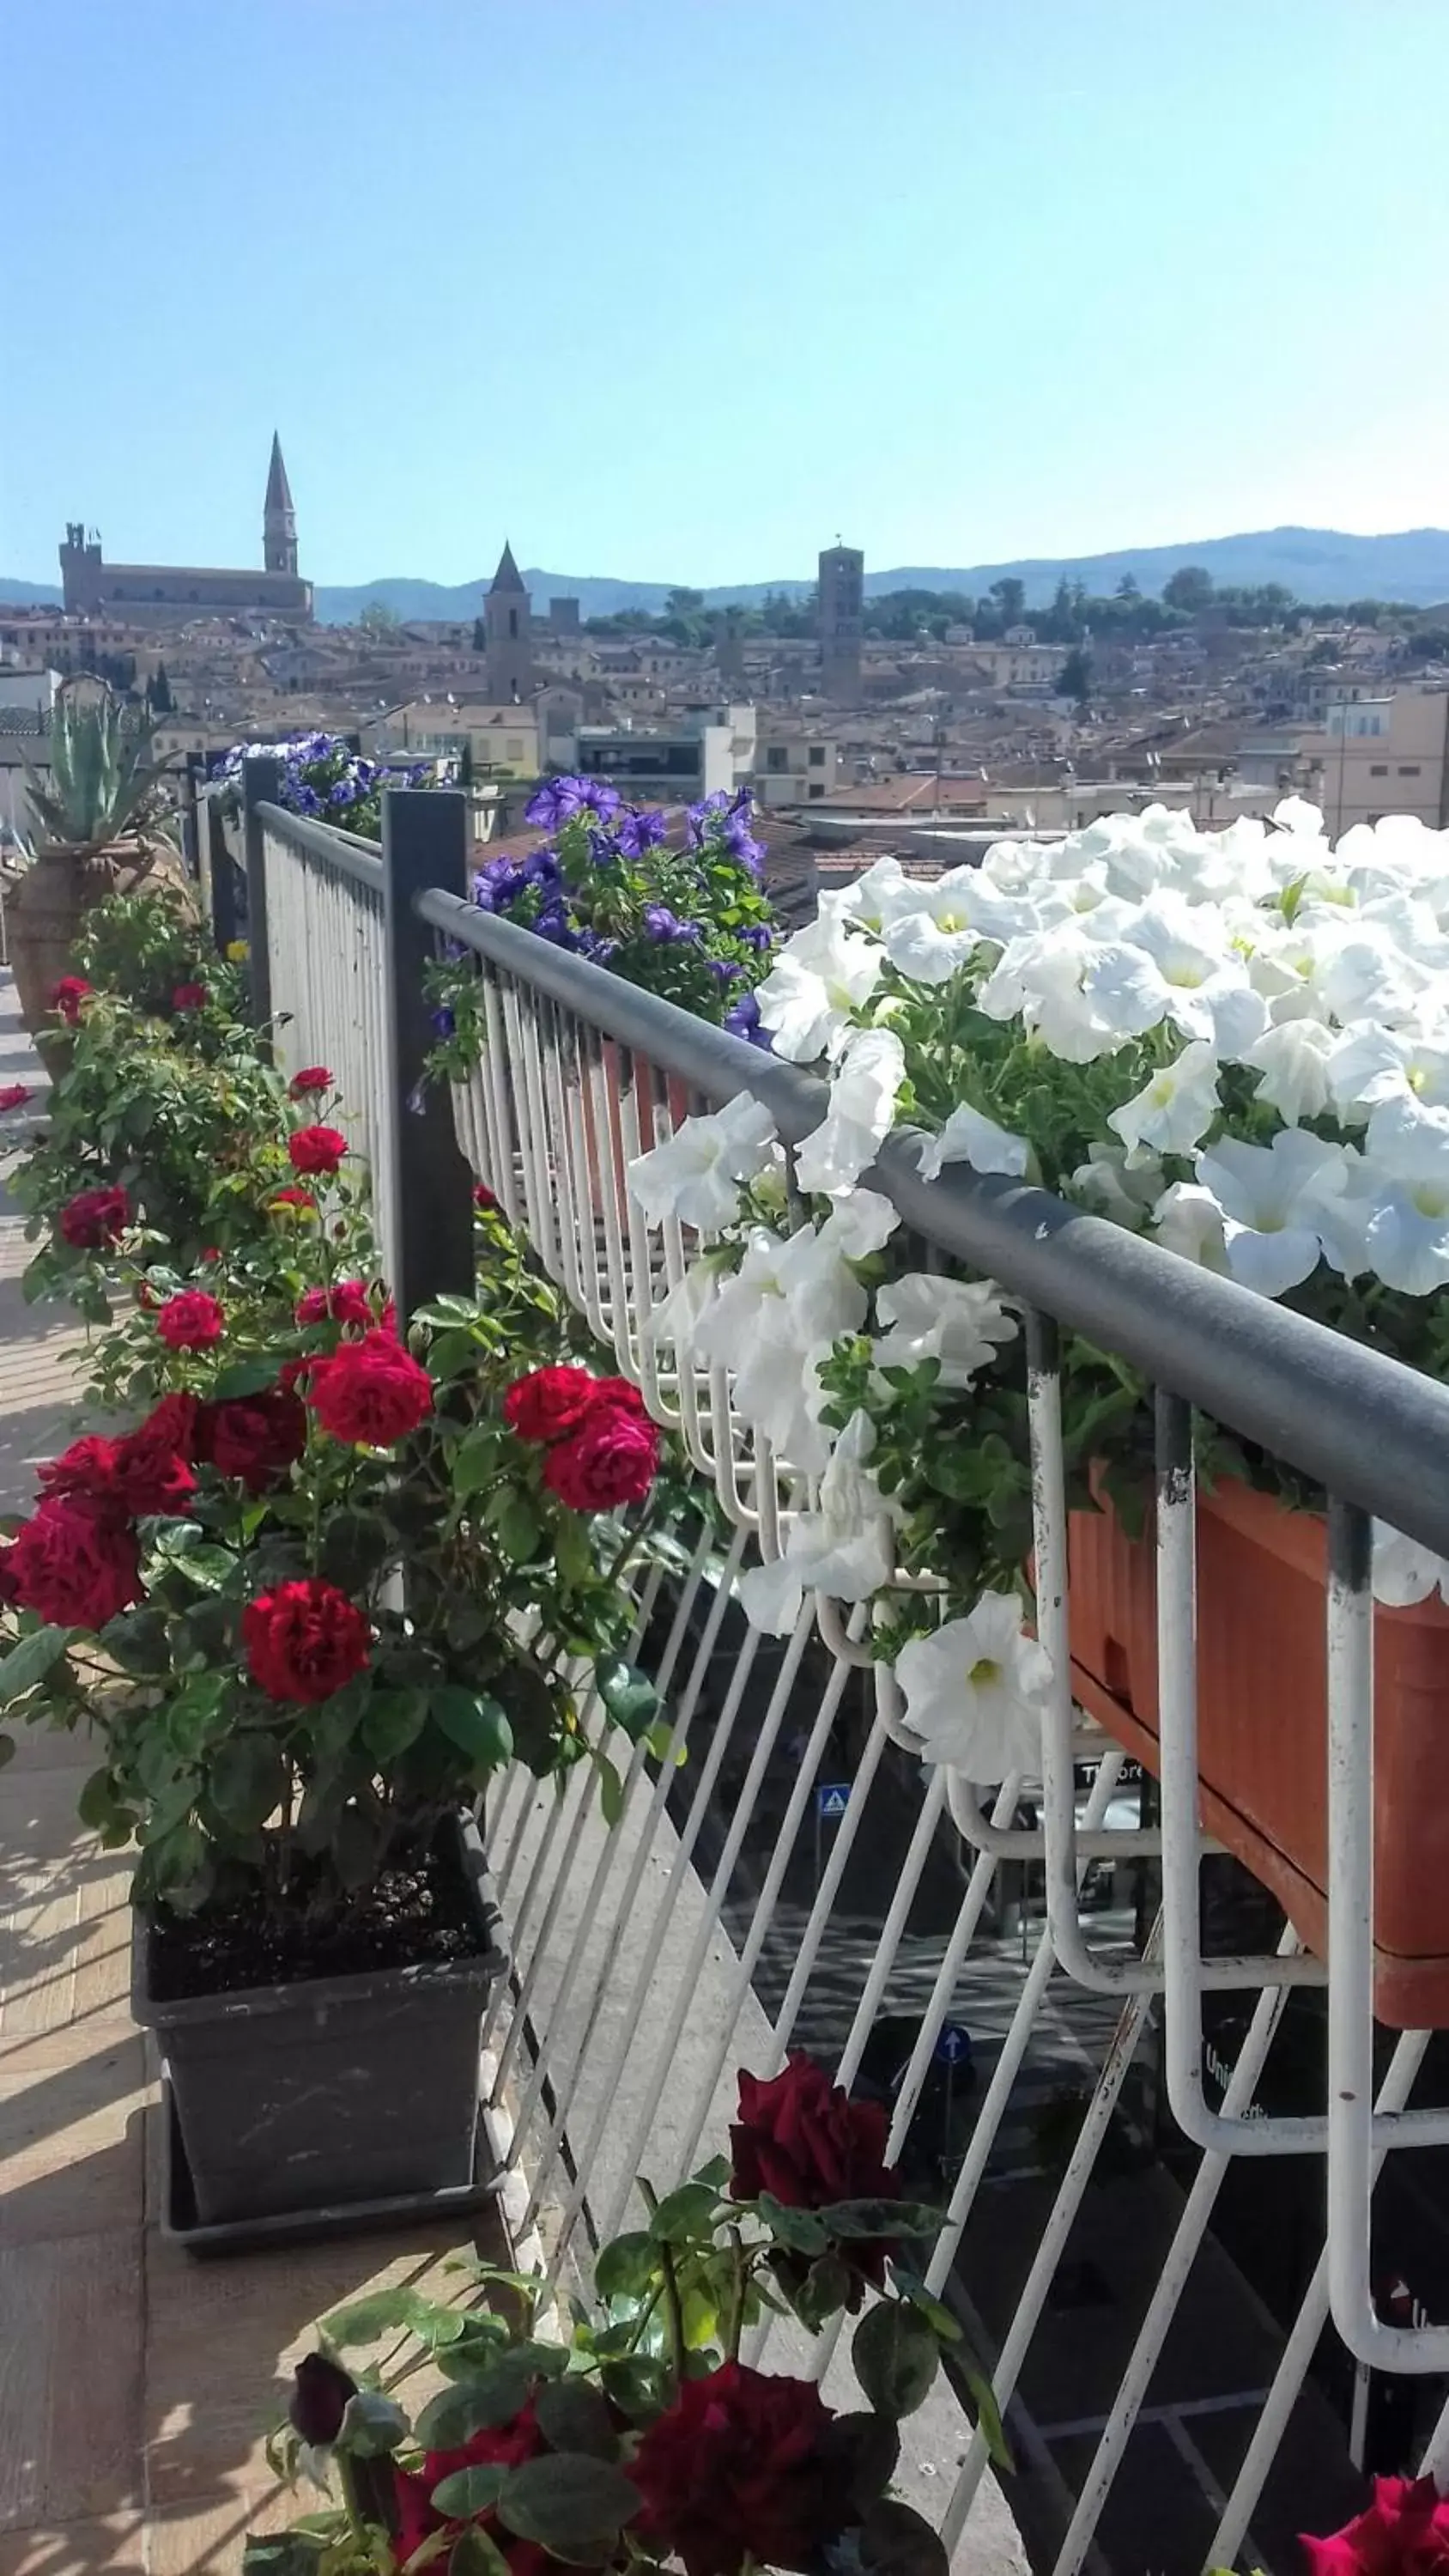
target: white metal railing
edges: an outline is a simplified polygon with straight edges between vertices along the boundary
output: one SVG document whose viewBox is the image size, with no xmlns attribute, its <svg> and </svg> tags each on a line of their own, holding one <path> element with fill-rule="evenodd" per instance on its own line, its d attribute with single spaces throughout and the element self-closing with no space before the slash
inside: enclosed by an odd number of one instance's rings
<svg viewBox="0 0 1449 2576">
<path fill-rule="evenodd" d="M 1267 2115 L 1255 2096 L 1294 1991 L 1324 1987 L 1326 1969 L 1286 1930 L 1275 1954 L 1204 1955 L 1195 1716 L 1195 1509 L 1186 1393 L 1158 1403 L 1159 1821 L 1123 1813 L 1124 1752 L 1072 1707 L 1065 1504 L 1054 1326 L 1039 1307 L 1028 1314 L 1038 1626 L 1058 1674 L 1038 1783 L 1006 1781 L 986 1813 L 961 1781 L 908 1759 L 889 1676 L 870 1687 L 855 1615 L 807 1593 L 789 1637 L 765 1640 L 740 1618 L 739 1584 L 751 1565 L 777 1559 L 811 1487 L 732 1411 L 726 1373 L 678 1363 L 651 1320 L 699 1245 L 675 1220 L 650 1228 L 625 1188 L 624 1166 L 710 1097 L 606 1031 L 626 1022 L 515 933 L 479 955 L 486 1047 L 454 1110 L 463 1151 L 606 1349 L 684 1446 L 709 1501 L 688 1565 L 640 1593 L 634 1652 L 656 1678 L 671 1730 L 663 1761 L 587 1712 L 624 1782 L 621 1816 L 605 1829 L 583 1765 L 560 1794 L 519 1769 L 502 1783 L 488 1823 L 517 1969 L 486 2038 L 492 2099 L 506 2156 L 554 2277 L 627 2216 L 637 2167 L 663 2190 L 725 2141 L 739 2067 L 767 2075 L 805 2035 L 848 2082 L 881 2080 L 876 2043 L 890 2030 L 891 2154 L 918 2158 L 928 2131 L 945 2222 L 927 2277 L 993 2351 L 993 2385 L 1019 2459 L 1014 2498 L 1041 2568 L 1138 2568 L 1142 2480 L 1160 2487 L 1155 2565 L 1296 2565 L 1291 2535 L 1330 2509 L 1283 2483 L 1309 2423 L 1333 2429 L 1312 2372 L 1330 2318 L 1363 2364 L 1427 2375 L 1449 2368 L 1442 2331 L 1380 2322 L 1370 2300 L 1370 2199 L 1389 2152 L 1444 2144 L 1449 2114 L 1407 2108 L 1430 2035 L 1407 2031 L 1379 2066 L 1372 2015 L 1372 1616 L 1364 1510 L 1338 1503 L 1328 1612 L 1331 1845 L 1327 2079 L 1321 2112 Z M 1104 2151 L 1131 2133 L 1159 2037 L 1174 2120 L 1204 2151 L 1170 2218 L 1142 2310 L 1092 2378 L 1094 2404 L 1058 2410 L 1037 2397 L 1064 2336 L 1057 2305 L 1105 2195 Z M 1332 2224 L 1264 2372 L 1262 2318 L 1246 2294 L 1232 2335 L 1204 2283 L 1214 2222 L 1237 2158 L 1321 2157 Z M 969 2563 L 983 2529 L 1000 2539 L 984 2443 L 941 2415 L 907 2426 L 914 2494 Z M 1188 2392 L 1187 2413 L 1241 2424 L 1236 2456 L 1206 2449 L 1172 2395 L 1173 2349 L 1201 2347 L 1215 2334 L 1254 2351 L 1246 2383 Z M 285 965 L 299 1021 L 341 1071 L 334 956 L 293 937 Z M 1075 2068 L 1080 2121 L 1053 2188 L 1026 2128 L 1064 2058 Z M 1218 2108 L 1204 2097 L 1205 1998 L 1241 1994 L 1245 2029 Z M 770 2324 L 754 2340 L 848 2393 L 849 2368 L 831 2332 L 807 2352 L 794 2326 Z M 1155 1922 L 1088 1903 L 1106 1871 L 1162 1887 Z M 952 2103 L 950 2059 L 965 2022 L 980 2046 L 980 2093 Z M 1016 2229 L 1022 2261 L 1007 2307 L 985 2314 L 1001 2238 Z M 1335 2466 L 1319 2439 L 1324 2493 L 1351 2495 L 1345 2426 Z M 360 1029 L 348 1097 L 378 1080 L 374 1038 Z M 1422 2446 L 1427 2465 L 1449 2468 L 1449 2406 Z M 1152 2465 L 1162 2424 L 1171 2430 L 1170 2478 Z M 338 900 L 359 907 L 367 890 L 344 870 Z M 277 969 L 279 854 L 270 892 Z"/>
</svg>

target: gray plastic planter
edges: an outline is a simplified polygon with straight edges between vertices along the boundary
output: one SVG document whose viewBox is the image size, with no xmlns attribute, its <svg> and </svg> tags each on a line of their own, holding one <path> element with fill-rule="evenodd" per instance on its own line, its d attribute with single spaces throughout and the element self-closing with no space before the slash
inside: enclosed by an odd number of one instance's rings
<svg viewBox="0 0 1449 2576">
<path fill-rule="evenodd" d="M 132 2006 L 136 2021 L 155 2030 L 169 2076 L 198 2221 L 204 2227 L 411 2198 L 468 2187 L 475 2179 L 480 2021 L 489 1993 L 509 1964 L 477 1827 L 459 1818 L 460 1855 L 482 1946 L 473 1958 L 158 2002 L 150 1997 L 148 1924 L 137 1917 L 132 1960 Z"/>
</svg>

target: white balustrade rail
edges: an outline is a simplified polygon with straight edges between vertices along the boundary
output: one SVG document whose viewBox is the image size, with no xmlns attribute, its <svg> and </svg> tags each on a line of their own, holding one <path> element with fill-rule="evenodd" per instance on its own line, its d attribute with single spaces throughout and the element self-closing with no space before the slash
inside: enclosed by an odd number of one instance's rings
<svg viewBox="0 0 1449 2576">
<path fill-rule="evenodd" d="M 929 2163 L 944 2223 L 927 2275 L 989 2361 L 1018 2464 L 1011 2497 L 1041 2570 L 1297 2566 L 1292 2535 L 1355 2509 L 1349 2429 L 1313 2373 L 1329 2318 L 1362 2363 L 1425 2375 L 1449 2368 L 1443 2331 L 1380 2322 L 1369 2299 L 1370 2200 L 1388 2151 L 1442 2147 L 1449 2113 L 1407 2108 L 1431 2035 L 1406 2031 L 1380 2067 L 1371 2014 L 1372 1622 L 1366 1511 L 1384 1460 L 1341 1482 L 1328 1609 L 1331 1826 L 1328 2081 L 1316 2112 L 1266 2116 L 1255 2095 L 1293 1991 L 1325 1986 L 1325 1967 L 1286 1929 L 1275 1952 L 1204 1955 L 1195 1723 L 1196 1615 L 1190 1398 L 1231 1420 L 1313 1345 L 1265 1308 L 1264 1347 L 1205 1348 L 1158 1401 L 1159 1823 L 1123 1785 L 1125 1753 L 1071 1705 L 1066 1528 L 1055 1323 L 1024 1254 L 980 1261 L 1028 1300 L 1034 1518 L 1040 1630 L 1058 1676 L 1039 1783 L 1007 1780 L 990 1803 L 908 1752 L 895 1691 L 862 1646 L 859 1614 L 807 1596 L 790 1637 L 763 1639 L 742 1620 L 737 1586 L 750 1563 L 777 1557 L 809 1486 L 733 1413 L 725 1372 L 682 1366 L 652 1338 L 650 1314 L 699 1246 L 676 1222 L 651 1229 L 626 1189 L 625 1165 L 711 1097 L 606 1031 L 628 1019 L 576 965 L 490 923 L 479 957 L 486 1046 L 454 1109 L 466 1158 L 699 1473 L 702 1508 L 688 1561 L 638 1594 L 634 1652 L 656 1680 L 671 1731 L 663 1760 L 587 1712 L 623 1780 L 622 1814 L 606 1830 L 585 1765 L 558 1791 L 518 1768 L 502 1782 L 487 1821 L 517 1965 L 485 2040 L 499 2134 L 555 2279 L 633 2214 L 636 2170 L 663 2191 L 726 2142 L 739 2068 L 767 2076 L 800 2044 L 890 2101 L 892 2155 Z M 372 896 L 354 867 L 325 884 L 289 847 L 270 871 L 274 996 L 360 1101 L 377 1078 L 375 1023 L 360 1017 L 343 1056 L 337 1014 L 374 985 Z M 1276 2334 L 1225 2262 L 1213 2226 L 1237 2160 L 1306 2155 L 1304 2192 L 1327 2185 L 1332 2225 L 1296 2312 Z M 967 2565 L 1010 2564 L 1013 2546 L 980 2437 L 945 2404 L 908 2423 L 907 2486 Z M 1158 2035 L 1175 2122 L 1203 2151 L 1185 2185 L 1154 2164 L 1149 2129 Z M 1205 1997 L 1239 1996 L 1242 2032 L 1215 2111 L 1204 2097 Z M 844 2344 L 771 2322 L 752 2341 L 849 2392 Z M 1309 1392 L 1283 1398 L 1284 1452 L 1311 1471 L 1326 1454 Z M 1400 1389 L 1385 1394 L 1383 1458 L 1413 1446 Z M 1058 2155 L 1048 2136 L 1064 2067 L 1072 2070 L 1074 2134 Z M 1403 1520 L 1443 1513 L 1443 1481 L 1431 1460 Z M 979 2096 L 953 2070 L 967 2022 L 982 2062 Z M 886 1183 L 915 1224 L 930 1207 L 885 1157 Z M 1068 2303 L 1104 2276 L 1109 2333 Z M 1100 1930 L 1104 1877 L 1140 1896 Z M 1449 2408 L 1424 2445 L 1430 2464 L 1449 2468 Z M 422 919 L 462 936 L 445 898 L 424 897 Z M 1062 1322 L 1085 1326 L 1090 1283 L 1060 1304 Z M 1352 1353 L 1321 1405 L 1359 1389 Z M 1112 2178 L 1123 2151 L 1139 2158 L 1133 2183 Z M 373 1152 L 397 1148 L 379 1113 Z"/>
</svg>

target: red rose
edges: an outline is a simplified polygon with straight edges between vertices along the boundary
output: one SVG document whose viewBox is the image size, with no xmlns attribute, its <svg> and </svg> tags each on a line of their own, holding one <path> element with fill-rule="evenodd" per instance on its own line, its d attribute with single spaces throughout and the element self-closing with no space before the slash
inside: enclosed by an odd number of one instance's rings
<svg viewBox="0 0 1449 2576">
<path fill-rule="evenodd" d="M 195 1417 L 194 1456 L 213 1464 L 221 1474 L 238 1479 L 253 1496 L 275 1488 L 306 1447 L 306 1416 L 300 1401 L 290 1388 L 279 1384 L 249 1396 L 200 1406 Z"/>
<path fill-rule="evenodd" d="M 498 1210 L 499 1202 L 495 1194 L 482 1182 L 474 1184 L 472 1196 L 475 1210 L 481 1213 L 490 1213 Z"/>
<path fill-rule="evenodd" d="M 1325 2538 L 1301 2535 L 1301 2544 L 1308 2556 L 1309 2576 L 1444 2576 L 1449 2567 L 1449 2502 L 1441 2501 L 1433 2478 L 1380 2478 L 1375 2479 L 1373 2504 L 1336 2533 Z"/>
<path fill-rule="evenodd" d="M 393 2554 L 402 2565 L 429 2535 L 446 2530 L 451 2538 L 464 2528 L 464 2522 L 445 2518 L 431 2503 L 432 2490 L 446 2477 L 469 2466 L 515 2467 L 544 2454 L 548 2447 L 536 2424 L 532 2400 L 509 2423 L 497 2428 L 481 2428 L 455 2449 L 427 2451 L 420 2474 L 394 2470 L 397 2530 Z M 470 2518 L 502 2551 L 515 2576 L 542 2576 L 560 2564 L 537 2544 L 517 2540 L 500 2525 L 495 2514 L 485 2513 Z"/>
<path fill-rule="evenodd" d="M 814 2384 L 760 2373 L 729 2361 L 708 2376 L 683 2382 L 673 2406 L 647 2429 L 628 2473 L 644 2498 L 644 2510 L 634 2527 L 642 2541 L 679 2556 L 688 2576 L 737 2576 L 747 2556 L 766 2568 L 805 2569 L 852 2518 L 851 2498 L 825 2443 L 833 2418 Z"/>
<path fill-rule="evenodd" d="M 91 1250 L 109 1247 L 117 1240 L 130 1220 L 131 1210 L 124 1188 L 112 1185 L 79 1192 L 60 1210 L 58 1224 L 62 1239 L 73 1248 Z"/>
<path fill-rule="evenodd" d="M 594 1410 L 603 1407 L 641 1418 L 646 1418 L 647 1409 L 643 1395 L 631 1381 L 618 1377 L 603 1377 L 595 1381 Z"/>
<path fill-rule="evenodd" d="M 900 2175 L 884 2163 L 889 2121 L 882 2106 L 852 2099 L 808 2056 L 796 2053 L 777 2077 L 763 2081 L 742 2070 L 738 2079 L 738 2119 L 730 2131 L 732 2165 L 731 2198 L 748 2202 L 767 2192 L 786 2207 L 816 2210 L 844 2200 L 899 2198 Z M 888 2238 L 842 2240 L 835 2248 L 858 2275 L 880 2287 L 894 2243 Z"/>
<path fill-rule="evenodd" d="M 594 1400 L 598 1382 L 589 1371 L 581 1367 L 560 1365 L 540 1368 L 513 1383 L 504 1395 L 504 1418 L 520 1437 L 530 1442 L 548 1444 L 566 1437 L 582 1423 Z"/>
<path fill-rule="evenodd" d="M 315 1211 L 317 1204 L 314 1194 L 298 1186 L 290 1185 L 278 1188 L 271 1193 L 269 1204 L 272 1209 L 295 1208 L 300 1211 Z"/>
<path fill-rule="evenodd" d="M 308 1095 L 326 1093 L 333 1087 L 334 1077 L 331 1071 L 323 1066 L 312 1066 L 300 1070 L 293 1076 L 289 1085 L 290 1097 L 299 1099 Z"/>
<path fill-rule="evenodd" d="M 56 1625 L 97 1630 L 142 1596 L 134 1535 L 118 1521 L 113 1508 L 83 1493 L 48 1496 L 5 1553 L 6 1592 L 12 1601 Z"/>
<path fill-rule="evenodd" d="M 205 1349 L 219 1340 L 225 1330 L 225 1313 L 218 1300 L 207 1291 L 189 1290 L 174 1295 L 160 1308 L 156 1321 L 158 1336 L 173 1351 Z"/>
<path fill-rule="evenodd" d="M 190 1462 L 195 1436 L 197 1405 L 193 1395 L 177 1392 L 163 1397 L 143 1423 L 115 1445 L 114 1488 L 124 1509 L 133 1516 L 164 1516 L 182 1513 L 197 1484 Z"/>
<path fill-rule="evenodd" d="M 287 1581 L 248 1604 L 242 1616 L 243 1641 L 250 1673 L 264 1693 L 273 1700 L 318 1703 L 328 1698 L 369 1664 L 371 1639 L 368 1617 L 333 1585 L 318 1579 Z"/>
<path fill-rule="evenodd" d="M 49 998 L 50 1007 L 67 1023 L 73 1026 L 79 1021 L 81 1002 L 95 990 L 87 979 L 77 976 L 68 976 L 61 979 L 53 989 Z"/>
<path fill-rule="evenodd" d="M 340 1131 L 328 1125 L 312 1125 L 295 1131 L 288 1137 L 288 1154 L 294 1170 L 305 1175 L 329 1175 L 335 1172 L 347 1149 L 347 1140 Z"/>
<path fill-rule="evenodd" d="M 608 1401 L 590 1408 L 579 1431 L 550 1449 L 543 1468 L 543 1482 L 567 1507 L 579 1511 L 599 1511 L 642 1500 L 650 1491 L 658 1466 L 658 1432 L 651 1421 Z"/>
<path fill-rule="evenodd" d="M 172 1008 L 179 1012 L 198 1009 L 204 1006 L 208 997 L 206 986 L 199 982 L 188 982 L 177 986 L 172 993 Z"/>
<path fill-rule="evenodd" d="M 359 1341 L 344 1343 L 333 1356 L 319 1360 L 312 1369 L 307 1399 L 322 1427 L 338 1441 L 377 1448 L 387 1447 L 419 1426 L 433 1407 L 434 1391 L 430 1376 L 389 1332 L 380 1328 L 367 1331 Z"/>
<path fill-rule="evenodd" d="M 116 1464 L 119 1442 L 99 1435 L 86 1435 L 74 1442 L 60 1457 L 37 1467 L 37 1481 L 48 1496 L 82 1496 L 102 1505 L 116 1504 Z"/>
<path fill-rule="evenodd" d="M 0 1115 L 22 1107 L 31 1098 L 31 1091 L 26 1085 L 17 1083 L 0 1088 Z"/>
<path fill-rule="evenodd" d="M 304 1293 L 294 1310 L 298 1326 L 307 1327 L 330 1320 L 347 1327 L 371 1329 L 377 1320 L 366 1284 L 359 1280 L 342 1280 L 330 1287 L 315 1286 Z"/>
</svg>

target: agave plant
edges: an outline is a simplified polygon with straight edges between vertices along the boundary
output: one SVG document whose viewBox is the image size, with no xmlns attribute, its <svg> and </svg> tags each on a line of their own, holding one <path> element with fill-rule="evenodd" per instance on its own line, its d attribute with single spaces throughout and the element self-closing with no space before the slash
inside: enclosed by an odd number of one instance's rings
<svg viewBox="0 0 1449 2576">
<path fill-rule="evenodd" d="M 71 695 L 72 682 L 58 692 L 49 741 L 49 785 L 28 765 L 27 805 L 42 847 L 79 851 L 97 848 L 156 826 L 162 813 L 164 768 L 152 755 L 154 725 L 148 716 L 130 714 L 108 688 L 97 698 L 82 701 Z"/>
</svg>

